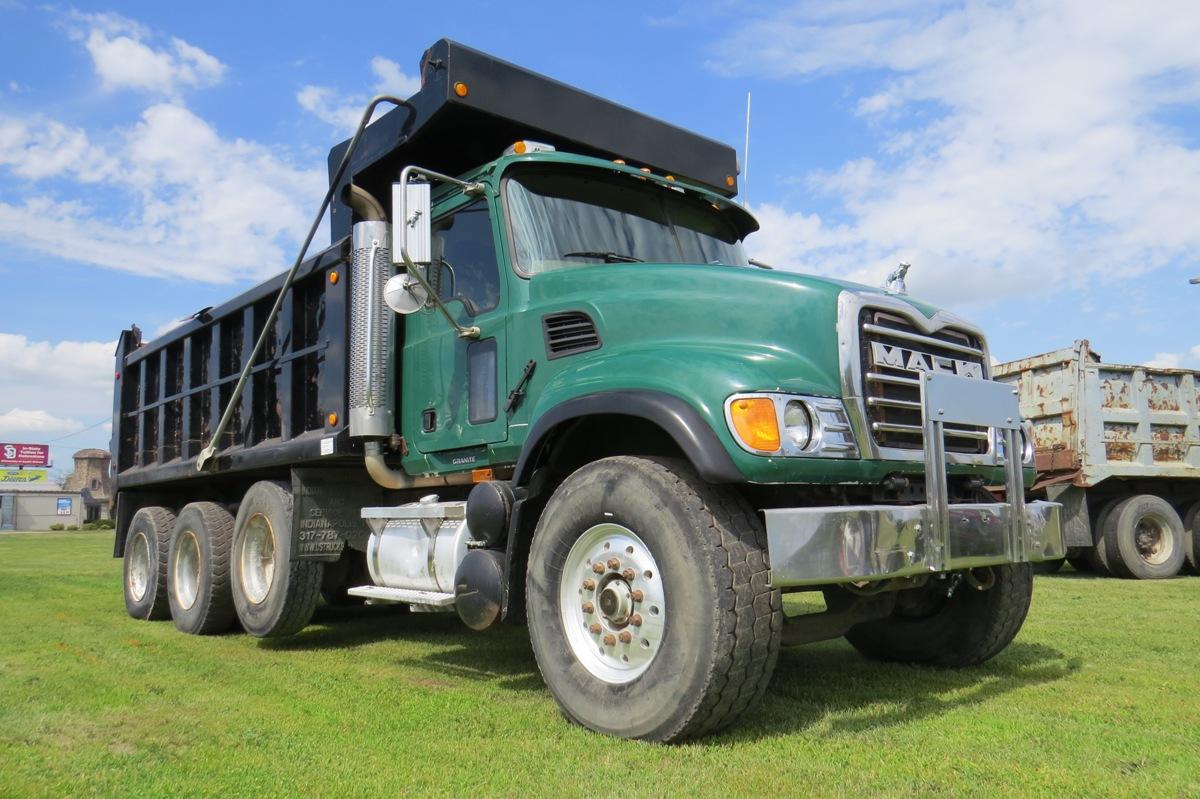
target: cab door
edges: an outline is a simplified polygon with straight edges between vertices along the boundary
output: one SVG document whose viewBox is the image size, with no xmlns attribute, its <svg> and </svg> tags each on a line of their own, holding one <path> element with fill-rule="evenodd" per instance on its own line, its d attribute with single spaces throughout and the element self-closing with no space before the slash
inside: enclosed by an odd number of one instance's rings
<svg viewBox="0 0 1200 799">
<path fill-rule="evenodd" d="M 429 280 L 461 326 L 476 326 L 482 331 L 477 339 L 462 339 L 437 309 L 431 306 L 406 317 L 402 375 L 402 425 L 409 443 L 422 453 L 434 453 L 498 443 L 507 439 L 507 422 L 500 393 L 505 382 L 506 340 L 505 286 L 496 247 L 497 228 L 493 204 L 486 198 L 462 197 L 439 209 L 432 226 L 432 261 L 427 272 Z M 465 456 L 460 465 L 476 462 Z"/>
</svg>

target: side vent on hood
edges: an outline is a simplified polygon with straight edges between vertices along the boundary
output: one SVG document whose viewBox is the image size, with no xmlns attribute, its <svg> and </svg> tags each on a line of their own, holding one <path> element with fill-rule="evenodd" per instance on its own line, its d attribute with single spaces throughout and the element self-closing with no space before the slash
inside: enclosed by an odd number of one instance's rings
<svg viewBox="0 0 1200 799">
<path fill-rule="evenodd" d="M 601 342 L 593 320 L 585 313 L 578 310 L 545 315 L 542 320 L 547 356 L 549 360 L 601 348 Z"/>
</svg>

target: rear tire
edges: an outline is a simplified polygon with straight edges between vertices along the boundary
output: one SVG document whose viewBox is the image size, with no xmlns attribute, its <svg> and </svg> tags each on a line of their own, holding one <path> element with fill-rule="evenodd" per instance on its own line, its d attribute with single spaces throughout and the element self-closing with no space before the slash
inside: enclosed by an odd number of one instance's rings
<svg viewBox="0 0 1200 799">
<path fill-rule="evenodd" d="M 1185 533 L 1187 540 L 1185 550 L 1186 560 L 1191 574 L 1200 574 L 1200 500 L 1190 505 L 1183 518 Z"/>
<path fill-rule="evenodd" d="M 1176 576 L 1185 561 L 1186 537 L 1183 522 L 1172 506 L 1162 498 L 1152 495 L 1144 494 L 1128 497 L 1115 506 L 1104 520 L 1103 533 L 1106 550 L 1106 560 L 1115 576 L 1134 579 L 1164 579 Z"/>
<path fill-rule="evenodd" d="M 246 632 L 258 637 L 281 637 L 295 634 L 309 623 L 320 596 L 324 564 L 318 561 L 298 560 L 292 558 L 292 495 L 286 485 L 262 480 L 252 486 L 240 504 L 234 530 L 232 552 L 232 594 L 237 616 Z"/>
<path fill-rule="evenodd" d="M 1099 576 L 1114 576 L 1108 561 L 1106 540 L 1103 532 L 1105 522 L 1112 511 L 1124 498 L 1119 497 L 1106 501 L 1096 516 L 1093 528 L 1093 547 L 1086 555 L 1090 570 Z"/>
<path fill-rule="evenodd" d="M 177 517 L 169 508 L 152 506 L 139 509 L 133 516 L 126 536 L 123 563 L 123 593 L 128 614 L 133 618 L 145 620 L 164 620 L 170 617 L 167 583 L 168 557 L 172 532 Z"/>
<path fill-rule="evenodd" d="M 705 735 L 733 722 L 762 694 L 770 680 L 777 658 L 783 622 L 779 590 L 771 588 L 764 528 L 753 510 L 731 489 L 704 483 L 685 463 L 624 456 L 605 458 L 578 469 L 557 488 L 541 516 L 531 546 L 527 579 L 529 631 L 539 669 L 565 716 L 575 723 L 606 734 L 660 742 L 672 742 Z"/>
<path fill-rule="evenodd" d="M 963 581 L 950 598 L 944 597 L 944 585 L 934 585 L 902 592 L 897 596 L 897 608 L 890 617 L 856 625 L 844 636 L 861 653 L 871 659 L 948 667 L 963 667 L 985 662 L 1006 648 L 1021 628 L 1029 609 L 1033 587 L 1032 567 L 1027 563 L 990 567 L 996 578 L 991 588 L 979 592 Z"/>
<path fill-rule="evenodd" d="M 210 502 L 197 502 L 186 505 L 180 512 L 174 525 L 169 556 L 168 591 L 172 619 L 179 630 L 190 634 L 205 635 L 228 631 L 236 618 L 230 590 L 230 548 L 234 518 L 220 505 Z"/>
</svg>

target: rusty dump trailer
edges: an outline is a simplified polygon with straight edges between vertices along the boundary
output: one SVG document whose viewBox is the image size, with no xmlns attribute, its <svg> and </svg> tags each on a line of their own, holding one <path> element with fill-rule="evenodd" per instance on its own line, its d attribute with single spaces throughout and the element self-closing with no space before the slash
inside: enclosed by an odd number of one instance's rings
<svg viewBox="0 0 1200 799">
<path fill-rule="evenodd" d="M 1200 561 L 1200 372 L 1144 366 L 1105 364 L 1085 339 L 1068 348 L 998 365 L 993 373 L 996 380 L 1018 386 L 1021 415 L 1033 423 L 1038 480 L 1033 491 L 1063 504 L 1063 532 L 1071 565 L 1103 574 L 1141 579 L 1171 577 L 1188 568 L 1195 572 Z"/>
</svg>

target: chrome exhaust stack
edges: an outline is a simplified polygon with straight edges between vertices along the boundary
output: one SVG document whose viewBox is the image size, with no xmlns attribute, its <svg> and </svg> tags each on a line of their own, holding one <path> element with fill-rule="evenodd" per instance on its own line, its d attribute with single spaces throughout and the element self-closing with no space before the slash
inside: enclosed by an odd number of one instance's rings
<svg viewBox="0 0 1200 799">
<path fill-rule="evenodd" d="M 394 316 L 384 304 L 384 286 L 391 275 L 392 266 L 390 226 L 382 207 L 367 191 L 351 185 L 347 201 L 362 220 L 352 227 L 351 296 L 349 314 L 349 432 L 351 437 L 385 439 L 395 433 L 395 370 L 391 359 L 394 337 Z"/>
</svg>

